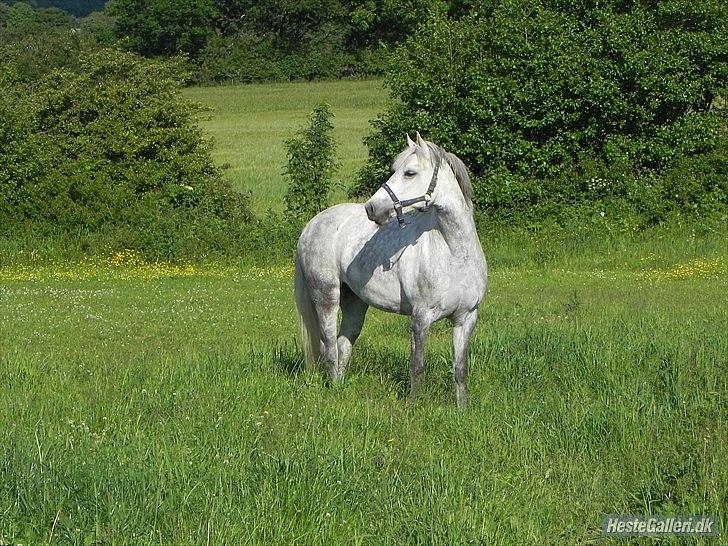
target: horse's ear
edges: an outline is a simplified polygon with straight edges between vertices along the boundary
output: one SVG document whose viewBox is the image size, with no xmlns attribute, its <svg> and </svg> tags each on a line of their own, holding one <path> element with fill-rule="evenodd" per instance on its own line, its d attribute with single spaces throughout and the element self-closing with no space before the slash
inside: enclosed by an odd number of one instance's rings
<svg viewBox="0 0 728 546">
<path fill-rule="evenodd" d="M 416 139 L 417 145 L 421 147 L 426 148 L 426 144 L 424 140 L 422 138 L 419 132 L 417 132 L 416 135 Z"/>
<path fill-rule="evenodd" d="M 406 136 L 406 143 L 407 147 L 412 148 L 416 146 L 414 140 L 413 142 L 409 135 L 408 133 Z"/>
</svg>

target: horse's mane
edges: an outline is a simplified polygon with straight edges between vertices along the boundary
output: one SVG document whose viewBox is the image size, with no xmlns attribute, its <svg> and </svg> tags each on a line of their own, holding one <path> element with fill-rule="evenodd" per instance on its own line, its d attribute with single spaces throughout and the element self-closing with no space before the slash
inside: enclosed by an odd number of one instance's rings
<svg viewBox="0 0 728 546">
<path fill-rule="evenodd" d="M 453 153 L 448 152 L 438 145 L 431 142 L 426 141 L 431 151 L 439 157 L 441 162 L 444 160 L 450 167 L 454 174 L 463 195 L 468 205 L 472 208 L 472 185 L 467 168 L 461 159 Z"/>
<path fill-rule="evenodd" d="M 460 158 L 455 155 L 445 150 L 440 146 L 430 141 L 424 141 L 429 148 L 430 156 L 437 159 L 441 163 L 444 161 L 448 164 L 453 172 L 467 204 L 472 208 L 472 186 L 469 174 L 467 168 Z M 392 163 L 392 172 L 400 169 L 405 162 L 414 152 L 408 147 L 395 157 Z"/>
</svg>

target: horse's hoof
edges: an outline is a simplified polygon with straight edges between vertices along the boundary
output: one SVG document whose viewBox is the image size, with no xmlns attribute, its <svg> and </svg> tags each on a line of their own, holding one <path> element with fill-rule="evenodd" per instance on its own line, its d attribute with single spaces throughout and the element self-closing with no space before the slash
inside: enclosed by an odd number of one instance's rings
<svg viewBox="0 0 728 546">
<path fill-rule="evenodd" d="M 469 397 L 467 392 L 456 392 L 456 404 L 458 409 L 467 409 L 469 402 Z"/>
</svg>

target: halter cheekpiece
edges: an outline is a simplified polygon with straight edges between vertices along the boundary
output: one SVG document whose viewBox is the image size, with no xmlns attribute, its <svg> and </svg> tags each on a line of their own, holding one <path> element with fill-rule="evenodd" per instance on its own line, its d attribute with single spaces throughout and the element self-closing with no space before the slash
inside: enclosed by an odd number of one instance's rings
<svg viewBox="0 0 728 546">
<path fill-rule="evenodd" d="M 432 194 L 436 188 L 438 174 L 440 166 L 440 159 L 439 155 L 435 154 L 436 158 L 433 174 L 427 190 L 425 194 L 417 197 L 404 200 L 400 200 L 386 182 L 381 186 L 391 198 L 393 202 L 396 215 L 400 228 L 405 228 L 410 222 L 405 221 L 403 213 L 403 208 L 421 202 L 425 202 L 425 210 L 428 208 L 432 199 Z"/>
</svg>

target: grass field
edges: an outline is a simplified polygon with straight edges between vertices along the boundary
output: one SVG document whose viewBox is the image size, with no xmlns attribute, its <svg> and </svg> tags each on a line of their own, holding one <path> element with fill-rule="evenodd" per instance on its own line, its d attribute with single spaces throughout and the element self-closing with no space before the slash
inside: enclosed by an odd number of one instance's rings
<svg viewBox="0 0 728 546">
<path fill-rule="evenodd" d="M 185 91 L 185 96 L 212 109 L 210 118 L 202 123 L 203 127 L 215 140 L 215 158 L 219 165 L 226 166 L 225 174 L 237 189 L 252 191 L 253 203 L 255 211 L 282 210 L 286 182 L 282 175 L 286 162 L 284 142 L 307 123 L 309 114 L 318 103 L 328 102 L 334 115 L 334 137 L 338 143 L 337 155 L 341 166 L 336 182 L 348 188 L 366 157 L 366 149 L 361 139 L 369 130 L 369 122 L 383 112 L 387 95 L 380 80 L 279 84 L 270 84 L 191 88 Z M 346 192 L 339 187 L 332 197 L 336 201 L 342 201 Z"/>
<path fill-rule="evenodd" d="M 407 320 L 397 316 L 371 312 L 345 384 L 334 387 L 300 370 L 288 263 L 258 269 L 224 266 L 145 264 L 129 253 L 71 264 L 34 267 L 5 265 L 0 274 L 0 543 L 142 544 L 612 544 L 598 533 L 602 515 L 611 513 L 720 514 L 725 522 L 728 490 L 727 318 L 725 245 L 710 238 L 686 238 L 674 241 L 652 240 L 569 254 L 540 265 L 525 250 L 520 263 L 512 263 L 511 246 L 494 248 L 491 287 L 472 346 L 471 409 L 463 414 L 454 408 L 449 369 L 449 328 L 437 326 L 429 347 L 427 389 L 415 404 L 406 403 Z"/>
<path fill-rule="evenodd" d="M 491 286 L 472 342 L 469 411 L 456 411 L 450 376 L 450 330 L 446 323 L 435 326 L 428 348 L 425 392 L 413 404 L 407 401 L 408 320 L 371 311 L 344 384 L 334 386 L 301 370 L 289 262 L 254 267 L 235 263 L 149 264 L 130 251 L 60 263 L 41 254 L 0 256 L 0 544 L 484 544 L 683 544 L 685 539 L 607 539 L 599 531 L 605 514 L 719 514 L 725 528 L 728 516 L 728 238 L 725 233 L 698 233 L 678 228 L 615 238 L 573 233 L 545 239 L 539 234 L 512 233 L 483 243 L 490 262 Z M 357 90 L 357 83 L 193 89 L 187 94 L 228 107 L 207 122 L 221 144 L 219 161 L 232 161 L 236 139 L 251 147 L 258 118 L 271 143 L 306 119 L 315 91 L 344 101 Z M 337 111 L 337 123 L 353 129 L 345 140 L 359 142 L 379 84 L 362 82 L 362 112 Z M 728 544 L 727 533 L 687 544 Z M 286 99 L 269 106 L 259 104 L 278 89 Z"/>
</svg>

